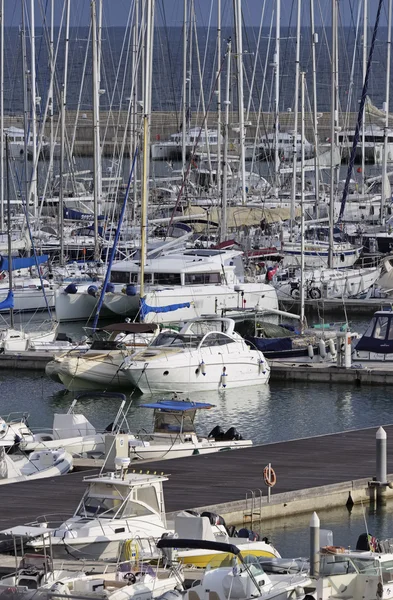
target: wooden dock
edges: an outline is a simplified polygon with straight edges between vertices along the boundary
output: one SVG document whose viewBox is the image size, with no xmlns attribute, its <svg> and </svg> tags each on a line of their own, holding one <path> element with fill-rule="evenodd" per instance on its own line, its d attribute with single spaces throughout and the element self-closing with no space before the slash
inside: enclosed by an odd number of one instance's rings
<svg viewBox="0 0 393 600">
<path fill-rule="evenodd" d="M 333 363 L 294 363 L 289 360 L 285 362 L 277 361 L 270 361 L 272 380 L 298 381 L 302 381 L 322 383 L 338 383 L 353 384 L 354 386 L 369 385 L 377 386 L 384 385 L 393 385 L 393 363 L 387 362 L 385 366 L 380 363 L 370 363 L 366 366 L 363 366 L 354 359 L 352 367 L 348 368 L 339 367 Z"/>
<path fill-rule="evenodd" d="M 274 495 L 320 487 L 320 497 L 325 493 L 323 487 L 366 478 L 370 480 L 375 476 L 375 438 L 377 427 L 372 428 L 257 446 L 235 451 L 143 464 L 143 471 L 169 473 L 169 481 L 164 484 L 167 512 L 173 512 L 188 508 L 194 508 L 244 500 L 248 491 L 264 488 L 263 469 L 270 461 L 277 475 L 277 483 L 274 489 Z M 96 471 L 91 470 L 72 473 L 66 476 L 8 485 L 0 486 L 0 529 L 32 521 L 40 515 L 52 515 L 52 519 L 67 518 L 75 509 L 85 488 L 83 477 Z M 388 472 L 393 472 L 393 424 L 385 427 L 388 438 Z"/>
</svg>

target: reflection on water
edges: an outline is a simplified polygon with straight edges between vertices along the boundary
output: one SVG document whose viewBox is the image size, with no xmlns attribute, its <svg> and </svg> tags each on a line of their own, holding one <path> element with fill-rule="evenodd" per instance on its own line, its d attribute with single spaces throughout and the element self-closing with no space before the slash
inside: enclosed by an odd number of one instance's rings
<svg viewBox="0 0 393 600">
<path fill-rule="evenodd" d="M 360 534 L 367 532 L 379 539 L 385 539 L 393 536 L 393 522 L 390 516 L 393 505 L 393 500 L 377 512 L 366 504 L 354 506 L 350 513 L 345 506 L 318 513 L 321 523 L 321 528 L 332 530 L 334 545 L 356 548 L 357 541 Z M 311 512 L 297 517 L 290 517 L 260 524 L 254 528 L 270 539 L 283 557 L 308 557 L 310 548 L 309 527 Z"/>
</svg>

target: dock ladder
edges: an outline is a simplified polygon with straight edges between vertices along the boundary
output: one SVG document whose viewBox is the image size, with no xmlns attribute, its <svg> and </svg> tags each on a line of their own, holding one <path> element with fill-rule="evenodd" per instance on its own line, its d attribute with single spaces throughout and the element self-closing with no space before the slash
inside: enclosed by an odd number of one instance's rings
<svg viewBox="0 0 393 600">
<path fill-rule="evenodd" d="M 259 489 L 253 490 L 247 490 L 245 500 L 245 508 L 243 512 L 243 527 L 248 526 L 253 530 L 254 521 L 258 522 L 261 520 L 262 512 L 262 490 L 258 488 Z"/>
</svg>

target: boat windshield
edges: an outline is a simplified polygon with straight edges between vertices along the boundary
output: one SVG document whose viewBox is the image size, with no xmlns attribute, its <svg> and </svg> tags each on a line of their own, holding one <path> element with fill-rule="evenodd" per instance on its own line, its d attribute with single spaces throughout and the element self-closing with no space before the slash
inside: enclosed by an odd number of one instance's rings
<svg viewBox="0 0 393 600">
<path fill-rule="evenodd" d="M 223 553 L 221 552 L 216 555 L 212 559 L 207 565 L 206 570 L 215 569 L 221 567 L 232 567 L 234 575 L 246 571 L 251 572 L 254 577 L 259 577 L 260 575 L 264 575 L 264 571 L 261 565 L 258 561 L 256 557 L 250 554 L 246 554 L 246 550 L 243 555 L 243 564 L 238 557 L 230 553 Z"/>
<path fill-rule="evenodd" d="M 197 348 L 203 336 L 201 335 L 185 335 L 177 333 L 171 332 L 162 332 L 154 339 L 150 346 L 159 347 L 157 346 L 164 347 L 187 348 Z"/>
<path fill-rule="evenodd" d="M 87 495 L 82 501 L 75 515 L 84 518 L 98 518 L 96 517 L 114 519 L 140 517 L 155 514 L 147 506 L 131 500 L 124 501 L 121 499 L 113 497 L 99 497 Z"/>
<path fill-rule="evenodd" d="M 380 563 L 373 558 L 367 557 L 356 557 L 345 554 L 337 554 L 331 555 L 321 556 L 321 574 L 325 576 L 340 574 L 355 573 L 355 572 L 368 575 L 378 575 L 384 567 L 384 563 Z M 393 561 L 385 562 L 386 566 L 386 572 L 392 580 Z"/>
</svg>

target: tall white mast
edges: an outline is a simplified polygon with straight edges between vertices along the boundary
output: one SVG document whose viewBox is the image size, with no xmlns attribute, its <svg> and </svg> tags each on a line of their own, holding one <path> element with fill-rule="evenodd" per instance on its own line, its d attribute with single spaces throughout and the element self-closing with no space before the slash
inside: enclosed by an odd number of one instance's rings
<svg viewBox="0 0 393 600">
<path fill-rule="evenodd" d="M 337 63 L 336 59 L 337 49 L 337 0 L 332 0 L 332 38 L 331 61 L 331 140 L 331 159 L 330 182 L 330 196 L 329 219 L 329 246 L 328 267 L 333 269 L 333 260 L 334 238 L 333 232 L 335 216 L 334 215 L 335 187 L 335 173 L 334 162 L 335 148 L 336 126 L 336 112 L 337 108 L 336 103 L 336 88 L 337 78 L 336 73 Z"/>
<path fill-rule="evenodd" d="M 1 231 L 4 231 L 4 188 L 5 190 L 4 181 L 4 146 L 5 142 L 4 135 L 4 0 L 1 0 L 0 31 L 0 227 Z"/>
<path fill-rule="evenodd" d="M 275 78 L 274 119 L 274 143 L 275 145 L 274 150 L 275 188 L 275 195 L 278 199 L 280 162 L 279 157 L 279 131 L 280 127 L 279 120 L 279 88 L 280 80 L 279 82 L 280 74 L 280 18 L 281 0 L 276 0 L 276 16 L 275 47 L 274 60 Z"/>
<path fill-rule="evenodd" d="M 217 0 L 217 62 L 216 81 L 217 89 L 216 87 L 217 103 L 217 158 L 216 181 L 218 198 L 221 194 L 221 150 L 221 0 Z"/>
<path fill-rule="evenodd" d="M 60 264 L 64 265 L 64 237 L 63 233 L 64 229 L 64 178 L 65 142 L 65 138 L 66 134 L 65 129 L 65 120 L 67 100 L 67 94 L 68 64 L 69 42 L 70 12 L 70 0 L 66 0 L 66 13 L 65 36 L 65 50 L 63 84 L 61 94 L 61 129 L 60 152 L 60 165 L 59 212 L 58 216 L 59 222 L 60 252 Z"/>
<path fill-rule="evenodd" d="M 37 195 L 37 164 L 36 160 L 37 152 L 37 134 L 36 111 L 36 86 L 35 41 L 35 11 L 34 0 L 30 0 L 30 26 L 31 48 L 31 111 L 32 117 L 31 122 L 32 144 L 32 177 L 30 187 L 32 197 L 33 209 L 33 213 L 36 218 L 37 215 L 38 200 Z"/>
<path fill-rule="evenodd" d="M 144 281 L 145 265 L 147 246 L 147 210 L 149 186 L 149 170 L 150 148 L 150 131 L 151 109 L 152 69 L 152 61 L 154 30 L 154 14 L 155 0 L 146 0 L 147 15 L 146 18 L 146 51 L 145 66 L 144 91 L 143 108 L 144 112 L 143 121 L 143 161 L 142 184 L 141 213 L 141 248 L 140 281 L 140 298 L 142 299 L 144 295 Z"/>
<path fill-rule="evenodd" d="M 236 42 L 237 64 L 238 90 L 238 104 L 239 126 L 240 161 L 241 194 L 242 204 L 245 205 L 247 200 L 246 195 L 245 164 L 245 134 L 244 111 L 243 69 L 243 55 L 242 32 L 242 19 L 241 0 L 234 0 L 235 4 L 234 8 L 235 20 Z"/>
<path fill-rule="evenodd" d="M 51 0 L 50 34 L 49 56 L 50 66 L 50 73 L 51 73 L 48 93 L 49 99 L 49 110 L 50 132 L 50 158 L 49 165 L 50 173 L 49 172 L 50 181 L 53 177 L 53 161 L 54 139 L 54 105 L 53 92 L 54 70 L 55 67 L 54 62 L 54 0 Z"/>
<path fill-rule="evenodd" d="M 315 31 L 314 0 L 310 0 L 310 19 L 311 25 L 312 47 L 312 77 L 313 99 L 313 119 L 314 135 L 315 155 L 314 162 L 315 184 L 316 212 L 316 218 L 319 219 L 319 163 L 318 159 L 319 147 L 318 121 L 317 100 L 317 85 L 316 62 L 316 45 L 318 42 L 318 35 Z"/>
<path fill-rule="evenodd" d="M 187 123 L 187 11 L 188 5 L 187 0 L 183 0 L 183 77 L 182 100 L 182 173 L 184 179 L 186 170 L 186 145 Z"/>
<path fill-rule="evenodd" d="M 228 172 L 228 154 L 229 132 L 229 119 L 230 97 L 230 87 L 231 65 L 231 42 L 229 39 L 227 46 L 227 67 L 226 82 L 225 109 L 224 132 L 223 166 L 222 204 L 221 225 L 221 241 L 225 241 L 227 234 L 227 194 Z"/>
<path fill-rule="evenodd" d="M 297 18 L 296 41 L 295 77 L 295 88 L 294 111 L 293 151 L 293 165 L 291 198 L 290 229 L 292 235 L 295 218 L 296 194 L 296 182 L 298 147 L 298 104 L 299 88 L 300 66 L 300 34 L 301 4 L 301 0 L 297 0 Z M 303 137 L 301 142 L 304 143 Z"/>
<path fill-rule="evenodd" d="M 390 93 L 390 76 L 391 54 L 391 39 L 392 17 L 392 0 L 388 0 L 388 29 L 387 48 L 386 81 L 385 102 L 386 106 L 385 111 L 384 136 L 382 171 L 381 207 L 380 209 L 381 219 L 381 223 L 384 224 L 385 220 L 385 205 L 387 193 L 387 169 L 388 147 L 389 125 L 389 115 Z"/>
<path fill-rule="evenodd" d="M 305 155 L 305 79 L 305 74 L 303 71 L 301 74 L 301 274 L 300 297 L 300 313 L 301 331 L 304 332 L 305 318 L 305 258 L 304 254 L 305 250 L 305 226 L 304 205 L 305 183 L 305 173 L 304 169 Z"/>
<path fill-rule="evenodd" d="M 99 260 L 99 244 L 98 221 L 98 216 L 101 211 L 101 198 L 102 186 L 101 163 L 99 113 L 99 97 L 98 48 L 97 31 L 96 8 L 96 0 L 91 0 L 92 45 L 92 68 L 93 90 L 93 162 L 94 192 L 94 226 L 95 248 L 95 260 Z"/>
<path fill-rule="evenodd" d="M 362 60 L 363 82 L 364 82 L 366 74 L 367 66 L 367 54 L 368 46 L 367 42 L 368 24 L 368 0 L 363 0 L 363 51 Z M 365 131 L 366 127 L 365 118 L 365 108 L 363 109 L 362 128 L 362 142 L 361 147 L 362 155 L 362 159 L 361 166 L 362 164 L 361 179 L 361 193 L 364 194 L 365 192 Z"/>
</svg>

